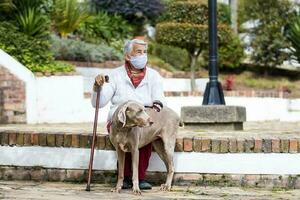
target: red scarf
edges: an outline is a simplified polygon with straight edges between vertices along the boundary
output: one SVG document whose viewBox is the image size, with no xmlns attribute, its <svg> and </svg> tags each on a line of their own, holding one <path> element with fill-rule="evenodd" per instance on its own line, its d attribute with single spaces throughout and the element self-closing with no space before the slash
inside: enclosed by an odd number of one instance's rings
<svg viewBox="0 0 300 200">
<path fill-rule="evenodd" d="M 131 64 L 127 61 L 125 61 L 125 67 L 128 75 L 131 81 L 135 88 L 138 86 L 145 76 L 146 71 L 146 67 L 141 70 L 140 69 L 140 73 L 136 75 L 133 75 L 132 70 L 131 72 L 129 65 Z"/>
</svg>

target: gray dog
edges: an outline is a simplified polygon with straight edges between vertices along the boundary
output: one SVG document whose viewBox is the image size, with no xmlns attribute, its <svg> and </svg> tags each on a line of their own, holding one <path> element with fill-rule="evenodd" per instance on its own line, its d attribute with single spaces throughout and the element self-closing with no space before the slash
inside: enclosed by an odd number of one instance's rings
<svg viewBox="0 0 300 200">
<path fill-rule="evenodd" d="M 169 108 L 165 107 L 159 112 L 156 111 L 150 108 L 144 108 L 144 106 L 137 102 L 133 101 L 128 101 L 118 107 L 112 118 L 112 124 L 110 132 L 110 139 L 116 150 L 118 162 L 118 179 L 116 187 L 111 191 L 120 192 L 123 184 L 124 174 L 125 152 L 131 152 L 132 156 L 132 168 L 133 174 L 132 178 L 133 182 L 133 194 L 141 194 L 139 186 L 138 172 L 139 154 L 139 148 L 140 148 L 152 142 L 154 149 L 163 161 L 166 166 L 167 172 L 167 178 L 166 183 L 161 185 L 161 190 L 170 190 L 174 172 L 174 168 L 173 157 L 178 127 L 180 122 L 180 118 L 174 111 Z"/>
</svg>

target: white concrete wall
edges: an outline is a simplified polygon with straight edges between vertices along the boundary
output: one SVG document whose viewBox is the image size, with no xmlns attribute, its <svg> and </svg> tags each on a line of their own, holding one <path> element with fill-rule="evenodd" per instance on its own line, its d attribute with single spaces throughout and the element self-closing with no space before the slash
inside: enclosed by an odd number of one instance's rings
<svg viewBox="0 0 300 200">
<path fill-rule="evenodd" d="M 245 174 L 300 174 L 300 154 L 278 153 L 272 153 L 268 154 L 262 153 L 230 153 L 222 154 L 189 152 L 175 152 L 174 158 L 175 172 L 188 173 L 214 173 Z M 25 166 L 39 166 L 47 168 L 78 169 L 88 169 L 90 149 L 72 148 L 34 147 L 18 147 L 0 146 L 0 165 Z M 116 151 L 95 150 L 93 169 L 104 170 L 116 170 Z M 164 164 L 156 153 L 152 153 L 149 164 L 148 171 L 166 171 Z"/>
</svg>

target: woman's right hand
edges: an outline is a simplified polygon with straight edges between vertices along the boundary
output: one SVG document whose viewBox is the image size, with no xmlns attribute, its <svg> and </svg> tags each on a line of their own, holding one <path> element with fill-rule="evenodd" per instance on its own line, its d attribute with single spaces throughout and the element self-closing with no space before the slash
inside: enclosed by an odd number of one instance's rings
<svg viewBox="0 0 300 200">
<path fill-rule="evenodd" d="M 103 86 L 103 85 L 106 81 L 105 75 L 104 74 L 100 74 L 95 77 L 94 87 L 93 85 L 93 89 L 95 92 L 99 89 L 98 88 Z"/>
</svg>

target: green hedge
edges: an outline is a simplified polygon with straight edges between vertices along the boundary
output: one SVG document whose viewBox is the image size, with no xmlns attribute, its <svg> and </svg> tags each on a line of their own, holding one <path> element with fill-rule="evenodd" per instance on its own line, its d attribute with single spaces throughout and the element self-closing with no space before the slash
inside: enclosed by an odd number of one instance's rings
<svg viewBox="0 0 300 200">
<path fill-rule="evenodd" d="M 61 71 L 65 72 L 74 71 L 73 67 L 70 65 L 63 64 L 55 62 L 53 58 L 53 55 L 50 49 L 50 43 L 48 38 L 40 39 L 26 35 L 25 33 L 19 32 L 17 28 L 12 24 L 8 22 L 0 22 L 0 49 L 4 50 L 4 51 L 12 56 L 29 69 L 34 72 L 57 72 Z"/>
<path fill-rule="evenodd" d="M 190 0 L 184 1 L 180 0 L 180 1 L 169 3 L 169 4 L 165 13 L 160 19 L 160 21 L 166 21 L 183 23 L 202 24 L 208 24 L 208 7 L 207 0 Z M 218 6 L 218 22 L 224 24 L 222 23 L 229 24 L 230 22 L 230 15 L 229 6 L 221 3 L 219 3 Z"/>
<path fill-rule="evenodd" d="M 52 36 L 51 42 L 52 44 L 52 50 L 54 53 L 56 59 L 61 60 L 79 61 L 96 62 L 103 62 L 109 60 L 122 60 L 123 56 L 122 54 L 113 48 L 110 47 L 104 44 L 96 45 L 77 40 L 67 39 L 60 38 L 56 36 Z"/>
<path fill-rule="evenodd" d="M 161 23 L 157 24 L 156 29 L 156 42 L 171 45 L 183 48 L 186 48 L 190 46 L 197 46 L 208 45 L 208 25 L 192 24 L 186 23 L 164 22 L 166 23 Z M 232 36 L 231 32 L 230 27 L 222 25 L 218 25 L 218 35 L 219 43 L 225 43 L 231 40 Z"/>
</svg>

